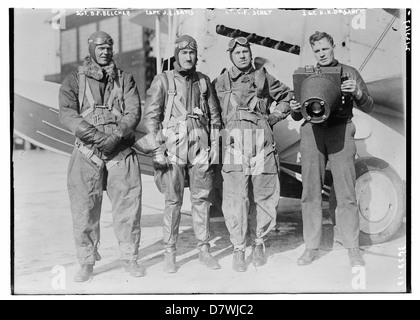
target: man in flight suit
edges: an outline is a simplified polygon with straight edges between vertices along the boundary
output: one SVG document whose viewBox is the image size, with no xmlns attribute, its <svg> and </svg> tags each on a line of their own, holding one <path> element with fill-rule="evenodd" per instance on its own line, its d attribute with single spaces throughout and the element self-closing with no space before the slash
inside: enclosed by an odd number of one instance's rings
<svg viewBox="0 0 420 320">
<path fill-rule="evenodd" d="M 218 132 L 221 126 L 219 106 L 217 98 L 208 77 L 196 71 L 197 55 L 197 43 L 193 38 L 187 35 L 183 35 L 176 40 L 174 53 L 176 61 L 173 70 L 156 75 L 147 93 L 145 111 L 145 125 L 147 133 L 144 139 L 143 151 L 152 151 L 155 170 L 155 181 L 158 188 L 165 196 L 164 225 L 165 262 L 163 271 L 174 274 L 177 270 L 176 263 L 176 245 L 178 237 L 184 190 L 187 182 L 191 191 L 193 227 L 198 243 L 199 261 L 211 269 L 219 269 L 220 265 L 210 254 L 209 237 L 210 216 L 209 212 L 211 203 L 209 195 L 213 185 L 213 173 L 210 164 L 211 151 L 208 144 L 213 145 L 218 143 Z"/>
<path fill-rule="evenodd" d="M 140 121 L 141 113 L 139 94 L 133 76 L 117 68 L 113 60 L 113 39 L 105 32 L 97 31 L 88 38 L 89 55 L 85 59 L 83 66 L 68 75 L 63 82 L 59 92 L 60 121 L 76 136 L 76 146 L 69 162 L 67 182 L 73 219 L 73 232 L 79 261 L 81 268 L 74 278 L 75 282 L 84 282 L 92 278 L 95 262 L 101 259 L 98 250 L 100 239 L 100 220 L 103 191 L 106 190 L 112 205 L 114 229 L 126 270 L 133 276 L 138 277 L 144 276 L 145 272 L 137 263 L 140 238 L 141 198 L 142 192 L 140 168 L 136 153 L 131 148 L 134 142 L 134 129 Z"/>
<path fill-rule="evenodd" d="M 256 70 L 252 65 L 252 53 L 248 40 L 243 37 L 238 37 L 231 40 L 228 47 L 233 67 L 215 79 L 214 84 L 222 109 L 222 120 L 225 132 L 228 136 L 226 144 L 222 167 L 223 185 L 223 200 L 222 209 L 234 248 L 233 267 L 235 271 L 242 272 L 246 271 L 245 257 L 246 239 L 248 228 L 248 216 L 250 215 L 250 225 L 253 242 L 253 264 L 260 267 L 266 263 L 264 242 L 268 234 L 276 226 L 276 208 L 278 204 L 280 193 L 280 189 L 278 172 L 279 168 L 272 129 L 275 124 L 288 116 L 290 109 L 289 104 L 292 94 L 287 86 L 276 79 L 263 68 Z"/>
<path fill-rule="evenodd" d="M 353 116 L 352 110 L 354 105 L 361 110 L 368 113 L 373 109 L 373 101 L 363 80 L 357 70 L 347 65 L 339 63 L 334 57 L 334 40 L 330 35 L 324 32 L 316 32 L 309 39 L 318 67 L 342 67 L 342 74 L 345 78 L 341 85 L 341 91 L 343 95 L 343 102 L 336 106 L 333 111 L 325 122 L 317 124 L 306 121 L 302 124 L 300 132 L 301 136 L 300 150 L 302 157 L 302 179 L 303 187 L 302 200 L 303 230 L 306 249 L 297 262 L 301 266 L 309 265 L 319 257 L 319 250 L 322 234 L 322 188 L 324 180 L 326 161 L 330 162 L 337 202 L 336 219 L 337 225 L 343 240 L 343 246 L 348 249 L 351 266 L 364 266 L 365 262 L 359 250 L 359 218 L 355 188 L 356 175 L 354 161 L 356 154 L 356 148 L 354 137 L 356 128 L 351 120 Z M 300 102 L 292 100 L 290 104 L 292 108 L 292 117 L 298 121 L 302 119 Z"/>
</svg>

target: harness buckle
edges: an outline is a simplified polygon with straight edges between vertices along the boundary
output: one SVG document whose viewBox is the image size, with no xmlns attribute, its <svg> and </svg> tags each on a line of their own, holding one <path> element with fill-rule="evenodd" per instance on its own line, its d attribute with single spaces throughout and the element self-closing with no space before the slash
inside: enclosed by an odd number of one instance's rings
<svg viewBox="0 0 420 320">
<path fill-rule="evenodd" d="M 92 150 L 88 148 L 86 149 L 90 150 L 85 154 L 87 158 L 91 158 L 92 157 L 94 153 L 93 150 Z"/>
<path fill-rule="evenodd" d="M 99 122 L 99 116 L 94 114 L 93 116 L 92 114 L 92 118 L 93 124 L 94 125 L 96 126 Z"/>
</svg>

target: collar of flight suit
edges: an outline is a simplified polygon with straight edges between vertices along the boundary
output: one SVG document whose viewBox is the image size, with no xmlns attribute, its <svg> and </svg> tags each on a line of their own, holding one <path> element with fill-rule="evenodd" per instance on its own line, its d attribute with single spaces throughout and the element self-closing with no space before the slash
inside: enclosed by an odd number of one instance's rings
<svg viewBox="0 0 420 320">
<path fill-rule="evenodd" d="M 240 69 L 235 66 L 232 67 L 229 72 L 231 79 L 236 81 L 238 78 L 244 74 L 249 74 L 255 71 L 255 69 L 251 64 L 251 67 L 246 71 L 241 71 Z"/>
</svg>

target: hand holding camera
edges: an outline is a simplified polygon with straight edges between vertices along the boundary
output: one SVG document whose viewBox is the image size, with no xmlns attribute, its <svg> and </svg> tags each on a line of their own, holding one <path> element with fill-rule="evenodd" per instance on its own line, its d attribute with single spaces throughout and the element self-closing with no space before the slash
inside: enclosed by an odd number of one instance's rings
<svg viewBox="0 0 420 320">
<path fill-rule="evenodd" d="M 358 88 L 356 80 L 354 80 L 350 79 L 343 82 L 341 86 L 341 91 L 345 93 L 348 93 L 352 95 L 357 99 L 361 99 L 360 98 L 362 94 L 361 90 Z"/>
<path fill-rule="evenodd" d="M 290 108 L 291 108 L 293 112 L 300 113 L 301 113 L 301 105 L 298 101 L 294 100 L 294 96 L 293 98 L 290 102 Z"/>
</svg>

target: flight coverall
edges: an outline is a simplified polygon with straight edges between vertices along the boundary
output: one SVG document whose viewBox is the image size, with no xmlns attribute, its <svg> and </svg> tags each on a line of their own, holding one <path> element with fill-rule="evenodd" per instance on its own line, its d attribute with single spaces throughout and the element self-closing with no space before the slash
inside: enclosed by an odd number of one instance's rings
<svg viewBox="0 0 420 320">
<path fill-rule="evenodd" d="M 134 135 L 122 139 L 112 154 L 106 155 L 99 151 L 94 144 L 76 138 L 76 146 L 72 153 L 68 168 L 68 178 L 67 183 L 73 220 L 73 231 L 79 263 L 83 265 L 93 265 L 101 259 L 98 251 L 100 240 L 100 221 L 103 193 L 106 189 L 112 205 L 114 231 L 119 243 L 122 260 L 130 261 L 137 260 L 141 231 L 140 227 L 141 209 L 141 198 L 142 192 L 140 166 L 135 152 L 131 147 L 134 142 Z M 136 128 L 141 116 L 140 98 L 133 76 L 120 70 L 115 67 L 115 78 L 110 82 L 106 76 L 99 80 L 92 77 L 92 68 L 92 61 L 86 61 L 83 66 L 68 75 L 60 88 L 59 96 L 60 120 L 71 132 L 76 133 L 78 126 L 84 121 L 94 125 L 98 130 L 110 134 L 115 130 L 116 126 L 124 122 L 132 129 Z"/>
<path fill-rule="evenodd" d="M 269 74 L 264 68 L 257 70 L 252 68 L 247 72 L 242 72 L 235 66 L 215 79 L 214 84 L 222 109 L 222 120 L 226 136 L 222 167 L 223 185 L 223 198 L 222 209 L 231 240 L 236 250 L 245 250 L 249 215 L 251 235 L 256 245 L 263 244 L 269 232 L 276 226 L 276 208 L 280 197 L 279 170 L 278 156 L 276 151 L 272 129 L 272 125 L 269 121 L 270 114 L 276 118 L 276 122 L 287 117 L 290 111 L 289 102 L 292 96 L 289 88 Z M 274 102 L 273 108 L 269 109 Z"/>
<path fill-rule="evenodd" d="M 195 71 L 192 75 L 182 74 L 176 70 L 162 73 L 155 76 L 151 85 L 147 92 L 145 111 L 145 125 L 147 133 L 157 136 L 161 135 L 162 139 L 159 143 L 165 144 L 169 165 L 168 170 L 155 170 L 155 183 L 160 191 L 165 197 L 163 240 L 167 251 L 172 252 L 176 250 L 184 191 L 184 187 L 189 186 L 191 194 L 193 227 L 198 243 L 197 248 L 202 251 L 209 249 L 210 227 L 210 193 L 213 182 L 213 171 L 209 163 L 209 148 L 212 132 L 218 132 L 221 126 L 219 105 L 216 95 L 208 77 Z M 174 90 L 173 103 L 168 102 L 171 90 Z"/>
<path fill-rule="evenodd" d="M 321 243 L 322 235 L 322 188 L 324 184 L 326 162 L 330 162 L 331 169 L 337 202 L 336 217 L 337 226 L 342 237 L 343 245 L 346 249 L 358 248 L 360 228 L 355 188 L 356 174 L 354 163 L 356 152 L 356 147 L 354 139 L 356 129 L 351 119 L 353 115 L 352 110 L 355 102 L 357 108 L 368 113 L 373 109 L 373 100 L 370 96 L 366 85 L 357 70 L 349 66 L 334 60 L 330 67 L 342 66 L 342 75 L 347 75 L 349 79 L 357 80 L 357 85 L 362 91 L 362 97 L 357 101 L 349 95 L 343 96 L 345 102 L 335 107 L 329 118 L 323 123 L 315 124 L 305 121 L 300 128 L 301 141 L 300 146 L 302 166 L 302 175 L 303 191 L 301 200 L 303 220 L 303 230 L 304 238 L 307 249 L 318 249 Z M 302 119 L 301 113 L 292 112 L 292 118 L 298 121 Z"/>
</svg>

